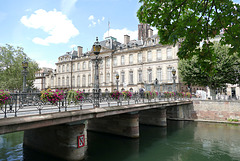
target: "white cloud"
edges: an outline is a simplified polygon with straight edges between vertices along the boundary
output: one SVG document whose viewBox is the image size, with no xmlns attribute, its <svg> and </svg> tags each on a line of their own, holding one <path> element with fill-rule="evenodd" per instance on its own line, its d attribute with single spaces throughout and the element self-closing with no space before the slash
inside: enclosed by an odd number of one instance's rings
<svg viewBox="0 0 240 161">
<path fill-rule="evenodd" d="M 131 40 L 135 40 L 133 39 L 137 40 L 138 36 L 138 30 L 133 31 L 126 29 L 128 28 L 124 28 L 122 29 L 110 29 L 109 32 L 109 36 L 113 36 L 113 37 L 117 38 L 118 41 L 122 43 L 124 43 L 124 35 L 129 35 Z M 108 31 L 104 33 L 103 38 L 104 40 L 106 36 L 107 37 L 108 37 Z"/>
<path fill-rule="evenodd" d="M 21 22 L 26 26 L 30 28 L 39 29 L 41 29 L 45 32 L 49 34 L 49 36 L 45 38 L 43 38 L 35 37 L 32 41 L 37 44 L 45 45 L 62 43 L 67 43 L 71 37 L 78 36 L 79 32 L 72 23 L 72 21 L 68 19 L 66 15 L 62 14 L 62 12 L 56 11 L 56 9 L 53 10 L 48 12 L 42 9 L 39 9 L 34 12 L 30 17 L 24 16 L 21 18 Z"/>
<path fill-rule="evenodd" d="M 75 2 L 76 4 L 77 0 L 62 0 L 61 3 L 61 10 L 63 13 L 68 15 L 74 8 L 75 6 Z"/>
<path fill-rule="evenodd" d="M 88 20 L 91 21 L 91 24 L 88 25 L 88 27 L 95 27 L 97 23 L 99 24 L 105 20 L 105 17 L 100 18 L 102 19 L 96 19 L 98 20 L 94 21 L 95 17 L 92 15 L 90 16 L 89 16 Z"/>
<path fill-rule="evenodd" d="M 88 20 L 93 20 L 94 18 L 94 16 L 92 15 L 90 16 L 89 16 Z"/>
<path fill-rule="evenodd" d="M 45 67 L 51 68 L 55 69 L 56 68 L 55 61 L 39 60 L 37 62 L 40 68 Z"/>
<path fill-rule="evenodd" d="M 92 21 L 93 26 L 97 25 L 96 24 L 96 22 L 94 21 Z"/>
<path fill-rule="evenodd" d="M 24 11 L 28 12 L 33 11 L 31 10 L 33 9 L 29 8 Z"/>
</svg>

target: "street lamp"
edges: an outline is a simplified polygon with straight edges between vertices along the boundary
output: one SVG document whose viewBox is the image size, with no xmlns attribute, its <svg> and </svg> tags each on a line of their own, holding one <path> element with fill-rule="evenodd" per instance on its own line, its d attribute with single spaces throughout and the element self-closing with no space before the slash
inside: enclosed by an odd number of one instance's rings
<svg viewBox="0 0 240 161">
<path fill-rule="evenodd" d="M 99 42 L 98 41 L 98 37 L 96 37 L 96 41 L 93 45 L 92 49 L 94 54 L 95 54 L 95 56 L 92 60 L 94 64 L 95 62 L 95 66 L 94 81 L 94 87 L 93 91 L 94 103 L 94 108 L 96 108 L 100 106 L 99 103 L 100 90 L 99 89 L 99 64 L 101 63 L 102 59 L 101 57 L 98 57 L 101 49 L 101 46 Z"/>
<path fill-rule="evenodd" d="M 28 71 L 27 73 L 28 63 L 25 56 L 23 63 L 22 61 L 23 72 L 22 70 L 23 78 L 23 93 L 27 92 L 26 91 L 26 78 Z"/>
<path fill-rule="evenodd" d="M 158 91 L 157 87 L 158 83 L 158 79 L 156 78 L 154 82 L 155 91 L 156 89 Z"/>
<path fill-rule="evenodd" d="M 118 92 L 118 88 L 119 78 L 119 74 L 117 72 L 116 77 L 117 90 Z"/>
<path fill-rule="evenodd" d="M 173 80 L 174 88 L 175 96 L 174 96 L 176 100 L 176 84 L 175 79 L 176 81 L 176 71 L 173 67 L 172 72 L 173 78 L 172 76 Z"/>
</svg>

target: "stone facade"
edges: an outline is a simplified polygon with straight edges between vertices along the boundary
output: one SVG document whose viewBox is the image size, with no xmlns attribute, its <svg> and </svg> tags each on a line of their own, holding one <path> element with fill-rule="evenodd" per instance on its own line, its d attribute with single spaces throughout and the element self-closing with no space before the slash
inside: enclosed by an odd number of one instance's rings
<svg viewBox="0 0 240 161">
<path fill-rule="evenodd" d="M 177 77 L 176 82 L 180 90 L 183 85 L 178 78 L 178 59 L 177 55 L 179 44 L 173 45 L 163 45 L 159 44 L 159 37 L 156 35 L 152 35 L 152 32 L 146 27 L 149 31 L 150 36 L 142 40 L 130 40 L 130 36 L 124 34 L 125 41 L 123 44 L 119 42 L 113 37 L 109 37 L 100 42 L 102 48 L 99 56 L 102 57 L 102 63 L 100 64 L 99 73 L 100 87 L 102 91 L 109 90 L 107 91 L 112 91 L 116 89 L 116 74 L 119 73 L 119 90 L 127 90 L 138 91 L 141 87 L 151 86 L 150 90 L 152 90 L 157 77 L 159 88 L 165 91 L 172 91 L 173 83 L 171 72 L 173 68 L 177 70 Z M 94 64 L 92 61 L 95 55 L 91 52 L 82 53 L 82 47 L 78 46 L 78 51 L 74 50 L 63 55 L 58 58 L 58 62 L 56 64 L 56 71 L 49 74 L 46 78 L 46 88 L 59 89 L 78 89 L 87 91 L 92 91 L 94 79 Z"/>
</svg>

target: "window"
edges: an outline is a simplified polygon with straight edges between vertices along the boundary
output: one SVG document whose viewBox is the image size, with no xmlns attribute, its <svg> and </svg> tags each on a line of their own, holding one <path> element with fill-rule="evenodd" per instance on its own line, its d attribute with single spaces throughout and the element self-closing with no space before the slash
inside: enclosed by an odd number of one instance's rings
<svg viewBox="0 0 240 161">
<path fill-rule="evenodd" d="M 100 77 L 99 83 L 103 83 L 103 74 L 101 72 Z"/>
<path fill-rule="evenodd" d="M 75 69 L 75 64 L 73 64 L 72 66 L 72 70 L 74 73 Z"/>
<path fill-rule="evenodd" d="M 161 50 L 160 48 L 158 51 L 157 49 L 157 60 L 161 60 L 162 59 Z"/>
<path fill-rule="evenodd" d="M 58 69 L 59 74 L 61 71 L 61 66 L 59 64 Z"/>
<path fill-rule="evenodd" d="M 121 72 L 121 82 L 124 83 L 125 81 L 125 72 Z"/>
<path fill-rule="evenodd" d="M 152 61 L 152 52 L 150 51 L 148 51 L 147 56 L 147 60 L 148 62 Z"/>
<path fill-rule="evenodd" d="M 133 71 L 129 71 L 129 84 L 133 84 Z"/>
<path fill-rule="evenodd" d="M 148 82 L 151 83 L 152 81 L 152 69 L 148 69 Z"/>
<path fill-rule="evenodd" d="M 58 79 L 58 86 L 60 86 L 60 76 Z"/>
<path fill-rule="evenodd" d="M 72 79 L 72 86 L 75 87 L 75 76 L 73 76 Z"/>
<path fill-rule="evenodd" d="M 109 83 L 110 81 L 110 73 L 107 73 L 106 78 L 106 83 Z"/>
<path fill-rule="evenodd" d="M 124 60 L 124 56 L 121 56 L 121 65 L 124 65 L 125 64 Z"/>
<path fill-rule="evenodd" d="M 69 64 L 67 64 L 66 71 L 69 72 Z"/>
<path fill-rule="evenodd" d="M 117 66 L 117 57 L 114 57 L 113 60 L 113 65 L 116 66 Z"/>
<path fill-rule="evenodd" d="M 129 64 L 133 64 L 133 55 L 131 53 L 129 56 Z"/>
<path fill-rule="evenodd" d="M 62 86 L 65 86 L 65 79 L 66 78 L 62 77 Z"/>
<path fill-rule="evenodd" d="M 110 58 L 106 58 L 106 66 L 109 67 L 110 65 Z"/>
<path fill-rule="evenodd" d="M 55 86 L 54 85 L 54 79 L 55 78 L 51 77 L 51 87 Z"/>
<path fill-rule="evenodd" d="M 65 72 L 65 65 L 63 65 L 62 68 L 62 72 Z"/>
<path fill-rule="evenodd" d="M 88 64 L 88 69 L 91 70 L 92 64 L 90 60 Z"/>
<path fill-rule="evenodd" d="M 80 68 L 80 63 L 78 63 L 77 65 L 77 69 L 79 72 Z"/>
<path fill-rule="evenodd" d="M 172 82 L 172 67 L 168 67 L 167 70 L 167 80 L 171 82 Z"/>
<path fill-rule="evenodd" d="M 142 53 L 138 53 L 138 63 L 141 63 L 142 61 Z"/>
<path fill-rule="evenodd" d="M 161 68 L 157 68 L 157 78 L 158 82 L 161 82 L 162 78 L 162 69 Z"/>
<path fill-rule="evenodd" d="M 67 77 L 66 80 L 66 86 L 69 86 L 69 77 Z"/>
<path fill-rule="evenodd" d="M 78 74 L 77 79 L 77 86 L 80 87 L 80 76 Z"/>
<path fill-rule="evenodd" d="M 88 78 L 88 85 L 91 85 L 91 75 L 89 73 Z"/>
<path fill-rule="evenodd" d="M 138 82 L 142 82 L 142 70 L 139 70 L 138 73 Z"/>
<path fill-rule="evenodd" d="M 167 50 L 167 59 L 172 59 L 172 50 L 173 49 L 169 48 Z"/>
<path fill-rule="evenodd" d="M 83 62 L 83 70 L 86 69 L 86 62 Z"/>
<path fill-rule="evenodd" d="M 83 75 L 82 80 L 82 86 L 85 87 L 86 85 L 86 77 L 87 76 Z"/>
</svg>

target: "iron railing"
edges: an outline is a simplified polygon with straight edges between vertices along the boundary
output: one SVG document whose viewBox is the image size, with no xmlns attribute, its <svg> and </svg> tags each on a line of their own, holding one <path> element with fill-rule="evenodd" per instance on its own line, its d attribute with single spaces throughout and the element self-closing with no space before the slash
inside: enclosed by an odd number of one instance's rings
<svg viewBox="0 0 240 161">
<path fill-rule="evenodd" d="M 64 99 L 54 104 L 47 102 L 42 101 L 40 97 L 42 93 L 13 93 L 15 94 L 11 94 L 11 99 L 5 104 L 1 106 L 0 107 L 0 118 L 13 117 L 41 114 L 60 112 L 66 111 L 79 110 L 91 108 L 94 108 L 93 95 L 93 93 L 83 93 L 83 98 L 82 100 L 77 102 L 78 103 L 72 102 L 68 102 L 67 99 L 67 95 L 65 92 Z M 117 106 L 134 104 L 145 103 L 164 101 L 175 100 L 185 100 L 182 98 L 177 98 L 179 97 L 171 98 L 165 98 L 164 95 L 158 95 L 157 97 L 153 98 L 146 98 L 144 94 L 142 93 L 133 93 L 131 99 L 124 99 L 123 95 L 122 95 L 117 99 L 112 98 L 111 93 L 107 92 L 101 92 L 99 97 L 100 107 L 104 107 Z"/>
</svg>

